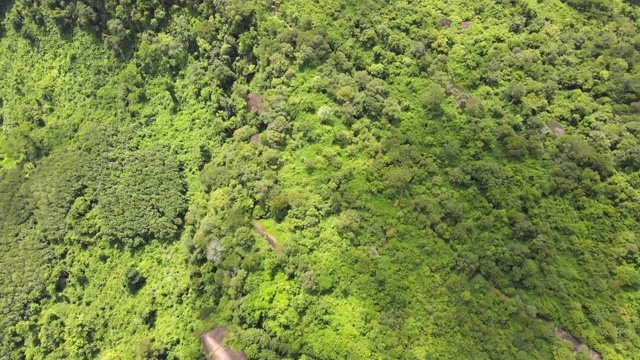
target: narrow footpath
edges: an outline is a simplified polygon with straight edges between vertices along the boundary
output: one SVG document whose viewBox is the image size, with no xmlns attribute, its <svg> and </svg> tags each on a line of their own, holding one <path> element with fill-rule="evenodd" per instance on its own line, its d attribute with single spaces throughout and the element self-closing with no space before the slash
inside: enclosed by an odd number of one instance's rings
<svg viewBox="0 0 640 360">
<path fill-rule="evenodd" d="M 554 325 L 554 332 L 557 337 L 572 344 L 573 348 L 572 352 L 574 355 L 581 351 L 581 350 L 586 349 L 590 357 L 594 360 L 602 360 L 601 355 L 579 339 L 558 325 L 553 324 L 551 320 L 543 315 L 537 314 L 535 317 L 546 325 Z M 505 300 L 511 299 L 503 292 L 492 285 L 491 285 L 490 289 L 495 293 L 501 298 Z"/>
</svg>

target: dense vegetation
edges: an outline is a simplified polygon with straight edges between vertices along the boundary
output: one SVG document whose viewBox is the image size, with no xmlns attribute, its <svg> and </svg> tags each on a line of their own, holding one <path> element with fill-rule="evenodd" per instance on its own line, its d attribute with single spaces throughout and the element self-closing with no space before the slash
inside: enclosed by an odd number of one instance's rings
<svg viewBox="0 0 640 360">
<path fill-rule="evenodd" d="M 0 5 L 0 359 L 195 359 L 204 357 L 196 335 L 218 325 L 228 325 L 228 343 L 256 359 L 589 359 L 586 349 L 573 355 L 571 345 L 554 336 L 554 325 L 561 325 L 607 359 L 640 359 L 640 10 L 635 1 L 581 0 L 373 1 L 227 0 L 19 0 Z M 279 241 L 275 249 L 252 230 L 256 221 Z M 246 106 L 247 94 L 260 93 L 265 110 Z"/>
</svg>

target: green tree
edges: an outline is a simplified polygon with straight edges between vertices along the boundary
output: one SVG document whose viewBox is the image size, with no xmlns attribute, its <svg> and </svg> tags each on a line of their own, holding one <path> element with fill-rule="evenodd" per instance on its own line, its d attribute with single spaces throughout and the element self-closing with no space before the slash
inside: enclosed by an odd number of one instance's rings
<svg viewBox="0 0 640 360">
<path fill-rule="evenodd" d="M 444 88 L 438 84 L 432 81 L 422 95 L 421 98 L 421 102 L 424 107 L 428 109 L 436 109 L 446 98 L 446 94 Z"/>
<path fill-rule="evenodd" d="M 135 293 L 143 287 L 146 281 L 144 276 L 135 268 L 129 267 L 124 274 L 123 284 L 131 293 Z"/>
</svg>

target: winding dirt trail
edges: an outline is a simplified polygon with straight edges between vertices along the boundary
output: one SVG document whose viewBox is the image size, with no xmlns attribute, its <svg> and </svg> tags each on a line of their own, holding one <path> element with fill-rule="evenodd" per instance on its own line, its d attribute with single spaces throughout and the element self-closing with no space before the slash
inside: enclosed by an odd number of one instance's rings
<svg viewBox="0 0 640 360">
<path fill-rule="evenodd" d="M 468 96 L 466 92 L 451 79 L 449 79 L 449 85 L 447 89 L 448 94 L 453 97 L 454 101 L 459 105 L 460 105 L 464 97 Z"/>
<path fill-rule="evenodd" d="M 594 360 L 602 360 L 601 355 L 587 345 L 578 338 L 568 332 L 559 325 L 555 325 L 554 330 L 555 336 L 563 340 L 570 342 L 573 346 L 572 354 L 576 354 L 583 349 L 587 350 L 589 356 Z M 536 318 L 541 321 L 545 324 L 549 325 L 549 324 L 553 325 L 551 321 L 544 316 L 540 315 L 537 315 Z"/>
<path fill-rule="evenodd" d="M 242 352 L 235 351 L 227 346 L 223 346 L 223 344 L 226 332 L 226 327 L 222 326 L 207 332 L 200 336 L 200 340 L 204 349 L 207 360 L 248 360 L 248 357 Z M 256 222 L 255 221 L 253 230 L 257 234 L 265 238 L 271 247 L 274 251 L 279 245 L 275 237 L 266 232 L 260 223 Z"/>
<path fill-rule="evenodd" d="M 222 346 L 226 332 L 226 327 L 218 327 L 200 336 L 201 343 L 202 343 L 207 360 L 248 360 L 248 357 L 242 352 L 237 352 L 226 346 Z"/>
<path fill-rule="evenodd" d="M 265 231 L 260 223 L 256 222 L 254 223 L 254 227 L 253 229 L 255 233 L 265 238 L 268 242 L 272 249 L 276 249 L 279 245 L 275 237 L 269 234 Z"/>
<path fill-rule="evenodd" d="M 568 332 L 559 325 L 555 325 L 553 323 L 550 319 L 542 315 L 537 314 L 535 317 L 546 325 L 554 325 L 554 333 L 555 333 L 556 337 L 569 342 L 573 345 L 572 353 L 576 354 L 583 349 L 587 350 L 589 356 L 594 360 L 602 360 L 601 355 L 579 339 L 575 336 Z M 501 298 L 504 300 L 509 300 L 510 298 L 503 292 L 494 286 L 490 284 L 490 290 L 497 294 Z"/>
</svg>

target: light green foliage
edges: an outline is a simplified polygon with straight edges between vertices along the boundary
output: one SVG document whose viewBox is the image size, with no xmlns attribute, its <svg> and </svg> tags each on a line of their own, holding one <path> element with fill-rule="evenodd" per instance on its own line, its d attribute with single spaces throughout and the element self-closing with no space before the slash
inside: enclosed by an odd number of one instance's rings
<svg viewBox="0 0 640 360">
<path fill-rule="evenodd" d="M 436 83 L 431 83 L 424 92 L 422 96 L 421 101 L 426 108 L 431 109 L 438 105 L 446 99 L 445 89 L 441 86 Z"/>
<path fill-rule="evenodd" d="M 640 172 L 640 66 L 639 10 L 635 1 L 371 1 L 88 1 L 23 1 L 0 4 L 0 327 L 0 359 L 195 359 L 204 357 L 197 335 L 218 325 L 228 326 L 227 342 L 253 359 L 587 359 L 553 334 L 558 324 L 608 359 L 639 359 L 640 265 Z M 247 94 L 259 93 L 263 107 L 247 112 Z M 277 238 L 270 245 L 254 226 Z"/>
<path fill-rule="evenodd" d="M 333 109 L 327 105 L 323 105 L 318 109 L 317 114 L 319 120 L 323 123 L 327 123 L 333 114 Z"/>
</svg>

